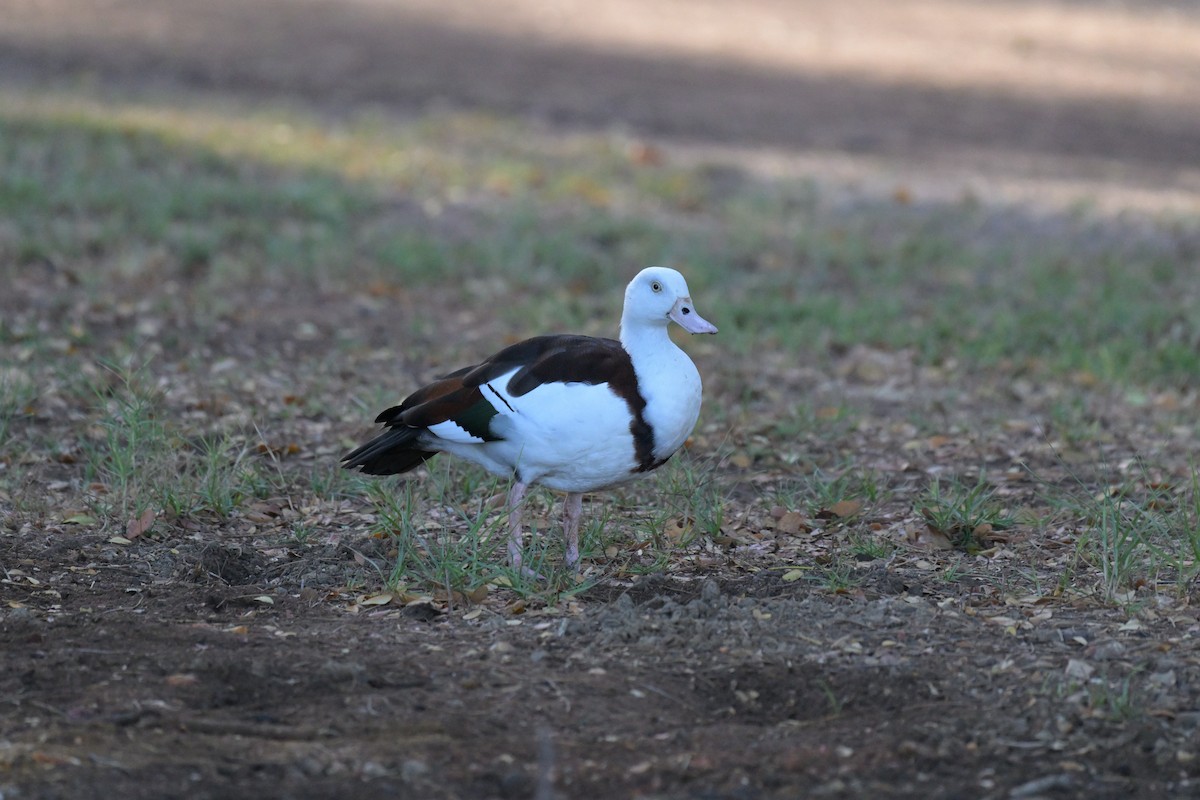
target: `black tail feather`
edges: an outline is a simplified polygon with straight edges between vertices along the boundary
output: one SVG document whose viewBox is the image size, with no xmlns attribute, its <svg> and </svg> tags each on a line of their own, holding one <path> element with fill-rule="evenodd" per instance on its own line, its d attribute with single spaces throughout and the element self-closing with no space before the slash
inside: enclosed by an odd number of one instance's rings
<svg viewBox="0 0 1200 800">
<path fill-rule="evenodd" d="M 350 469 L 361 467 L 363 473 L 373 475 L 387 475 L 404 473 L 413 469 L 436 454 L 436 452 L 423 450 L 417 447 L 418 428 L 398 427 L 387 430 L 342 458 L 343 466 Z"/>
</svg>

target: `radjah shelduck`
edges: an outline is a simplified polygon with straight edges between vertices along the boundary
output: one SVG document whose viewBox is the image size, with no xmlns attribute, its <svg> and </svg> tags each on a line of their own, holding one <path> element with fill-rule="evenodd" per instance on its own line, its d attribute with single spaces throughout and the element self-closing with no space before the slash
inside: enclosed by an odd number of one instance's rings
<svg viewBox="0 0 1200 800">
<path fill-rule="evenodd" d="M 520 507 L 529 485 L 538 484 L 566 493 L 564 513 L 565 562 L 578 570 L 582 494 L 620 484 L 658 469 L 684 444 L 695 426 L 701 406 L 702 380 L 692 360 L 671 339 L 667 328 L 673 321 L 692 334 L 716 334 L 717 328 L 697 314 L 685 278 L 672 268 L 648 267 L 636 275 L 626 288 L 619 340 L 567 334 L 538 336 L 506 347 L 479 364 L 457 370 L 421 388 L 375 418 L 388 429 L 342 458 L 344 466 L 375 475 L 404 474 L 442 451 L 460 457 L 514 480 L 508 495 L 509 557 L 514 567 L 521 568 L 523 532 Z"/>
</svg>

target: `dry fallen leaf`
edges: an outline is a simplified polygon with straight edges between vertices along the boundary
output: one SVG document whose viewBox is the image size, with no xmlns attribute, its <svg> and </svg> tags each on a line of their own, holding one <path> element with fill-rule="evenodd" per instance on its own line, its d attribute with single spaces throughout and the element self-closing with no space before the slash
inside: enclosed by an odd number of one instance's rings
<svg viewBox="0 0 1200 800">
<path fill-rule="evenodd" d="M 753 463 L 753 459 L 746 453 L 736 453 L 730 457 L 729 462 L 740 469 L 747 469 L 751 467 Z"/>
<path fill-rule="evenodd" d="M 164 680 L 168 686 L 177 687 L 181 687 L 194 685 L 200 681 L 194 673 L 176 673 L 167 676 Z"/>
<path fill-rule="evenodd" d="M 681 543 L 692 529 L 692 521 L 684 518 L 674 518 L 665 524 L 663 534 L 667 540 L 675 544 Z"/>
<path fill-rule="evenodd" d="M 640 165 L 658 165 L 664 162 L 663 152 L 657 147 L 649 143 L 637 141 L 629 144 L 627 150 L 627 156 L 632 163 Z"/>
<path fill-rule="evenodd" d="M 816 419 L 826 421 L 835 420 L 841 417 L 844 412 L 842 407 L 838 406 L 823 406 L 815 410 L 814 415 Z"/>
<path fill-rule="evenodd" d="M 76 757 L 48 753 L 40 751 L 35 751 L 29 757 L 37 764 L 54 766 L 65 765 L 77 766 L 82 763 Z"/>
<path fill-rule="evenodd" d="M 1087 681 L 1095 671 L 1095 667 L 1082 660 L 1074 659 L 1069 659 L 1066 668 L 1064 670 L 1066 677 L 1081 681 Z"/>
<path fill-rule="evenodd" d="M 775 525 L 775 529 L 781 533 L 788 534 L 796 534 L 809 531 L 810 528 L 805 517 L 802 513 L 794 511 L 790 511 L 783 514 Z"/>
<path fill-rule="evenodd" d="M 823 508 L 817 512 L 816 517 L 823 520 L 838 519 L 842 519 L 856 515 L 862 510 L 862 502 L 857 500 L 844 500 L 836 503 L 827 508 Z"/>
<path fill-rule="evenodd" d="M 256 450 L 259 454 L 279 458 L 298 454 L 301 450 L 300 446 L 296 443 L 292 442 L 282 445 L 270 444 L 262 442 L 257 445 Z"/>
<path fill-rule="evenodd" d="M 928 525 L 923 529 L 910 530 L 906 537 L 908 543 L 913 546 L 931 550 L 948 550 L 953 549 L 953 544 L 947 535 L 934 527 Z"/>
<path fill-rule="evenodd" d="M 126 540 L 132 540 L 141 536 L 151 528 L 156 518 L 156 512 L 151 508 L 146 508 L 139 518 L 131 519 L 127 522 L 125 536 Z"/>
</svg>

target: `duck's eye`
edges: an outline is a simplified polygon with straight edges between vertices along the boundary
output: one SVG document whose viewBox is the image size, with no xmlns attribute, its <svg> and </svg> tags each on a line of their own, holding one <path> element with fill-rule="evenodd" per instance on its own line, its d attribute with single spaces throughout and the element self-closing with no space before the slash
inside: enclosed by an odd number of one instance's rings
<svg viewBox="0 0 1200 800">
<path fill-rule="evenodd" d="M 650 284 L 653 292 L 658 293 L 662 291 L 662 284 L 658 281 L 654 281 Z"/>
</svg>

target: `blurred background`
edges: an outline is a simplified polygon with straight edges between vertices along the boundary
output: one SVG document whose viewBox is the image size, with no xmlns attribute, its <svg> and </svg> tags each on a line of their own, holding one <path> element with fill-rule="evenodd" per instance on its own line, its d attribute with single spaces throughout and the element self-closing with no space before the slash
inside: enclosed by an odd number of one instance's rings
<svg viewBox="0 0 1200 800">
<path fill-rule="evenodd" d="M 10 0 L 0 18 L 0 71 L 8 92 L 53 81 L 83 94 L 107 91 L 154 92 L 160 103 L 177 93 L 214 93 L 250 103 L 296 103 L 333 117 L 375 109 L 408 117 L 452 109 L 528 117 L 564 130 L 620 131 L 694 147 L 728 148 L 764 169 L 868 185 L 899 183 L 920 195 L 954 196 L 964 191 L 1029 199 L 1195 209 L 1200 183 L 1200 10 L 1189 2 L 1081 0 L 753 0 L 739 4 L 719 0 L 442 2 L 410 0 Z"/>
<path fill-rule="evenodd" d="M 143 361 L 159 349 L 187 351 L 186 329 L 202 331 L 220 355 L 232 352 L 220 321 L 261 328 L 250 356 L 292 339 L 392 347 L 401 335 L 411 369 L 424 367 L 423 343 L 452 348 L 439 359 L 475 358 L 500 338 L 567 329 L 612 334 L 625 281 L 646 263 L 674 264 L 688 274 L 703 312 L 722 328 L 720 352 L 771 354 L 783 365 L 812 364 L 827 374 L 854 348 L 991 371 L 1193 386 L 1200 371 L 1200 327 L 1194 315 L 1200 227 L 1200 10 L 1193 3 L 1066 0 L 607 0 L 459 0 L 9 0 L 0 20 L 0 268 L 12 287 L 3 310 L 17 340 L 35 330 L 90 358 Z M 692 343 L 702 363 L 716 344 Z M 730 387 L 766 379 L 730 374 Z"/>
</svg>

